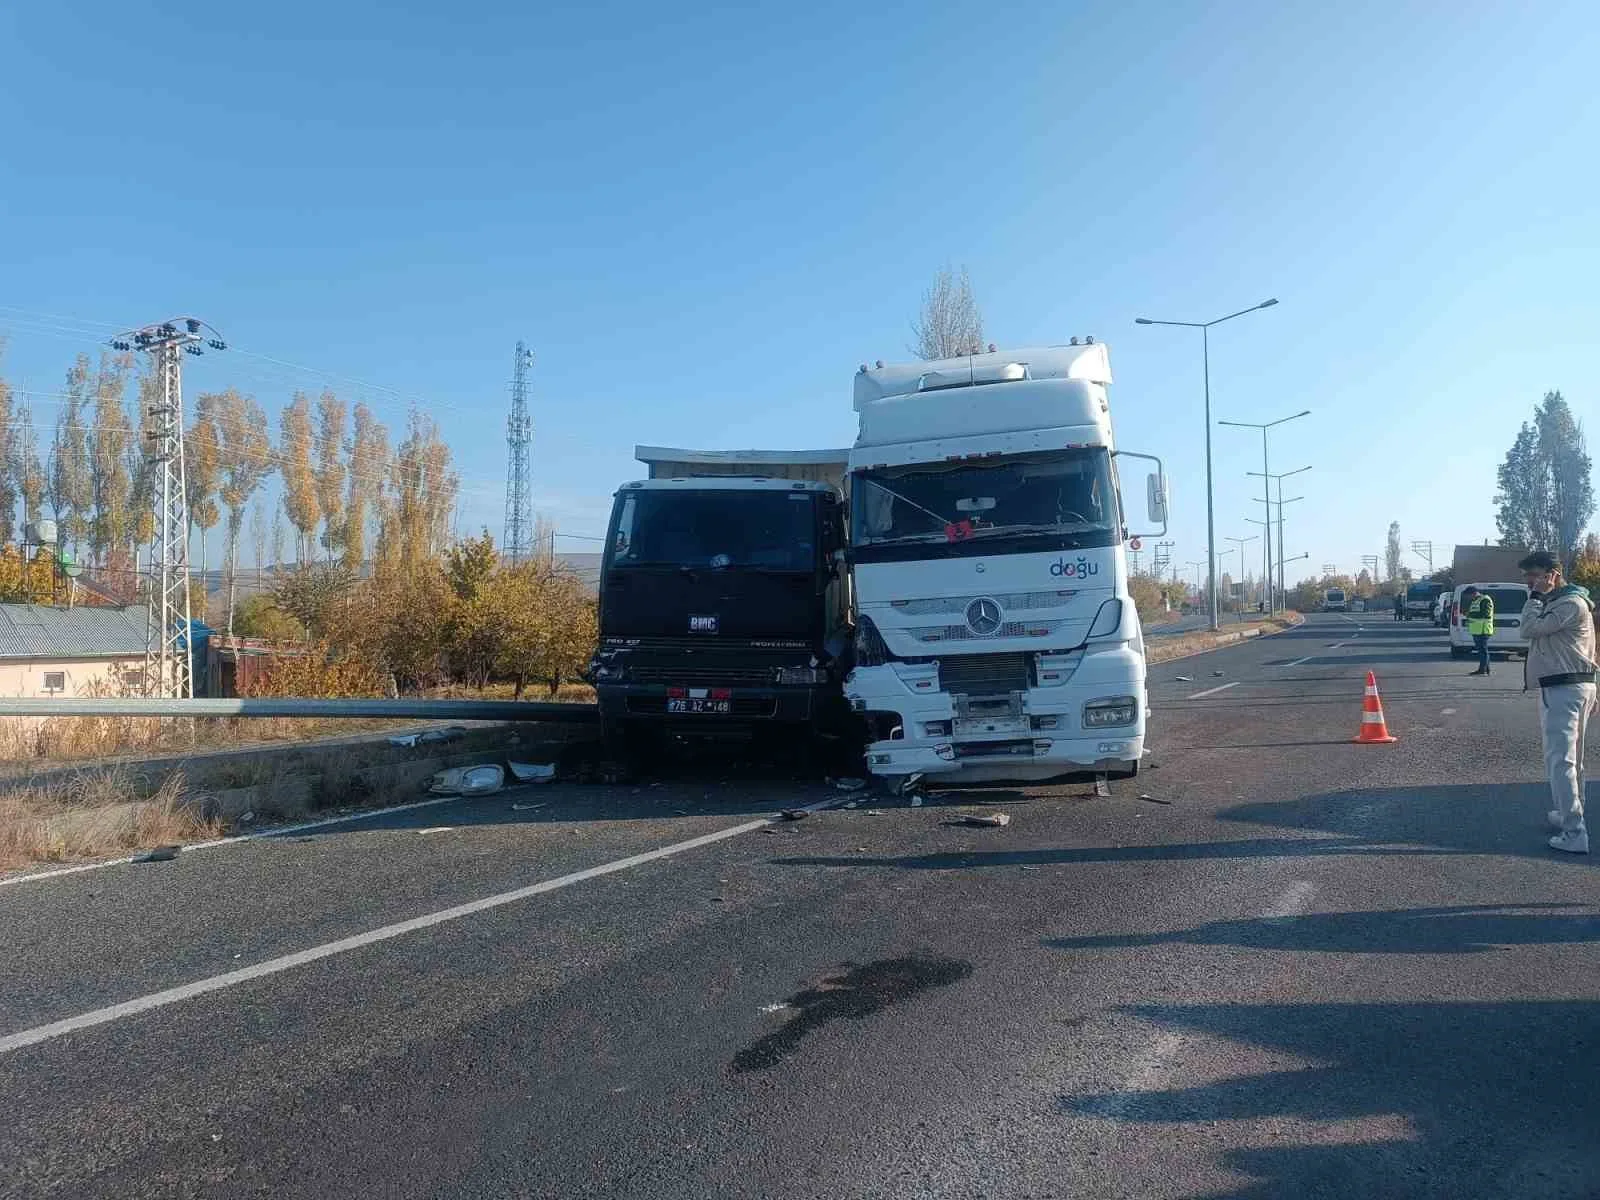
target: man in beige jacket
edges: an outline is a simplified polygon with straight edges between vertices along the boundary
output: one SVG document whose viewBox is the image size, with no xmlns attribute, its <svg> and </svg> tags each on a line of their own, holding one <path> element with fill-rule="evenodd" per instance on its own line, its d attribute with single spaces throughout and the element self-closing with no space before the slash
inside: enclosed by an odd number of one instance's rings
<svg viewBox="0 0 1600 1200">
<path fill-rule="evenodd" d="M 1522 616 L 1521 627 L 1530 644 L 1525 669 L 1525 689 L 1536 684 L 1540 690 L 1541 726 L 1545 763 L 1555 806 L 1548 816 L 1559 832 L 1548 841 L 1553 850 L 1587 855 L 1588 840 L 1584 816 L 1584 750 L 1587 724 L 1596 707 L 1595 631 L 1592 604 L 1586 589 L 1565 583 L 1556 557 L 1540 550 L 1518 562 L 1532 593 Z"/>
</svg>

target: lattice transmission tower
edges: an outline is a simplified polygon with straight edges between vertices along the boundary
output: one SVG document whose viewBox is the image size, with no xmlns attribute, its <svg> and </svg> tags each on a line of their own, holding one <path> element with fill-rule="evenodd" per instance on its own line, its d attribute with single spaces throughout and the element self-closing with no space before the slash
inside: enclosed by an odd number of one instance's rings
<svg viewBox="0 0 1600 1200">
<path fill-rule="evenodd" d="M 516 346 L 510 413 L 507 424 L 508 463 L 502 551 L 515 565 L 531 559 L 534 530 L 529 474 L 529 450 L 533 425 L 528 407 L 528 376 L 534 355 L 520 340 Z"/>
<path fill-rule="evenodd" d="M 181 366 L 183 355 L 201 356 L 205 347 L 223 351 L 227 346 L 208 324 L 192 317 L 174 319 L 125 333 L 109 343 L 115 350 L 148 352 L 159 387 L 159 398 L 144 416 L 148 418 L 146 456 L 154 468 L 153 491 L 154 518 L 144 671 L 144 695 L 157 698 L 188 699 L 193 697 L 188 541 L 190 529 L 186 491 Z"/>
</svg>

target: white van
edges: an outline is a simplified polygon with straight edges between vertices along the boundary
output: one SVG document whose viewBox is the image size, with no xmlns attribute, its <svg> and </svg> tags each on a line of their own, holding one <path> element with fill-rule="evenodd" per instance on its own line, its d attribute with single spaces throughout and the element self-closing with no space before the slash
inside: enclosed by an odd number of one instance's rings
<svg viewBox="0 0 1600 1200">
<path fill-rule="evenodd" d="M 1489 643 L 1491 651 L 1526 654 L 1530 642 L 1521 630 L 1521 616 L 1531 590 L 1522 582 L 1479 583 L 1458 585 L 1451 594 L 1451 610 L 1449 632 L 1451 655 L 1457 658 L 1469 657 L 1476 652 L 1472 638 L 1468 632 L 1462 595 L 1469 585 L 1490 596 L 1494 603 L 1495 627 Z"/>
</svg>

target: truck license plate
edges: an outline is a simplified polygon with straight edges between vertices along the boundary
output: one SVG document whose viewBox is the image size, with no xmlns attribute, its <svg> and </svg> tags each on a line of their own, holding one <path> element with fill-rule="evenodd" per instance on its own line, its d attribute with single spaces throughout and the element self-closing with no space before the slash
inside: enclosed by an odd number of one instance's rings
<svg viewBox="0 0 1600 1200">
<path fill-rule="evenodd" d="M 731 714 L 731 701 L 724 699 L 668 698 L 666 711 L 670 714 Z"/>
</svg>

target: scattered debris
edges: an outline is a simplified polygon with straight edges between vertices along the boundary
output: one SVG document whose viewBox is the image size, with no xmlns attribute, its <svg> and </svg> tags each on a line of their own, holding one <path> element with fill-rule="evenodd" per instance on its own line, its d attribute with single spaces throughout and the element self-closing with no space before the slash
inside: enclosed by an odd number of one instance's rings
<svg viewBox="0 0 1600 1200">
<path fill-rule="evenodd" d="M 452 831 L 456 828 L 452 826 L 440 826 L 438 827 L 428 827 L 417 830 L 419 835 L 427 835 Z"/>
<path fill-rule="evenodd" d="M 1171 805 L 1173 802 L 1169 799 L 1162 799 L 1147 793 L 1141 793 L 1138 798 L 1139 800 L 1152 803 L 1164 805 Z"/>
<path fill-rule="evenodd" d="M 985 827 L 1004 827 L 1009 825 L 1011 819 L 1009 814 L 1003 812 L 990 814 L 969 814 L 964 819 L 964 824 L 972 826 Z"/>
<path fill-rule="evenodd" d="M 923 773 L 915 772 L 904 776 L 890 777 L 888 781 L 888 789 L 890 793 L 897 796 L 910 794 L 920 788 L 924 778 Z"/>
<path fill-rule="evenodd" d="M 507 766 L 513 777 L 520 783 L 548 783 L 554 781 L 557 769 L 554 764 L 540 764 L 524 763 L 508 760 Z"/>
<path fill-rule="evenodd" d="M 473 766 L 451 768 L 437 773 L 431 778 L 428 789 L 430 794 L 448 796 L 474 796 L 488 794 L 501 790 L 504 784 L 504 770 L 494 763 Z"/>
<path fill-rule="evenodd" d="M 1226 673 L 1222 670 L 1213 670 L 1210 674 L 1214 677 L 1223 677 Z"/>
<path fill-rule="evenodd" d="M 845 804 L 843 808 L 847 810 L 853 810 L 858 808 L 858 802 L 852 801 Z"/>
<path fill-rule="evenodd" d="M 237 818 L 237 822 L 241 824 L 248 824 L 254 821 L 255 815 L 253 811 L 246 811 Z"/>
<path fill-rule="evenodd" d="M 864 811 L 864 815 L 876 816 L 883 815 L 882 810 L 878 809 L 868 809 Z"/>
<path fill-rule="evenodd" d="M 442 729 L 436 729 L 424 731 L 417 736 L 417 743 L 446 743 L 461 740 L 466 736 L 467 730 L 462 726 L 452 726 Z"/>
<path fill-rule="evenodd" d="M 413 733 L 407 734 L 390 736 L 387 740 L 390 745 L 398 747 L 409 748 L 415 747 L 418 743 L 421 734 Z"/>
<path fill-rule="evenodd" d="M 524 804 L 514 803 L 510 806 L 512 811 L 534 811 L 549 806 L 545 803 L 531 804 Z"/>
<path fill-rule="evenodd" d="M 810 814 L 804 809 L 785 809 L 780 812 L 781 819 L 788 821 L 797 821 L 806 818 Z"/>
<path fill-rule="evenodd" d="M 860 778 L 831 778 L 827 781 L 835 790 L 846 792 L 857 792 L 868 786 L 869 780 Z"/>
<path fill-rule="evenodd" d="M 177 857 L 180 851 L 180 847 L 176 845 L 167 845 L 156 847 L 134 856 L 131 861 L 137 863 L 171 861 Z"/>
<path fill-rule="evenodd" d="M 1175 677 L 1175 681 L 1180 682 L 1193 682 L 1193 676 L 1188 676 L 1180 675 Z"/>
<path fill-rule="evenodd" d="M 1042 870 L 1042 867 L 1037 865 L 1023 865 L 1019 868 L 1025 871 L 1037 871 Z"/>
<path fill-rule="evenodd" d="M 1107 777 L 1103 775 L 1096 775 L 1094 787 L 1094 796 L 1101 798 L 1109 798 L 1111 794 Z"/>
<path fill-rule="evenodd" d="M 919 795 L 912 795 L 910 802 L 910 807 L 919 807 L 923 806 L 923 798 Z"/>
</svg>

